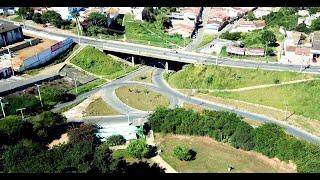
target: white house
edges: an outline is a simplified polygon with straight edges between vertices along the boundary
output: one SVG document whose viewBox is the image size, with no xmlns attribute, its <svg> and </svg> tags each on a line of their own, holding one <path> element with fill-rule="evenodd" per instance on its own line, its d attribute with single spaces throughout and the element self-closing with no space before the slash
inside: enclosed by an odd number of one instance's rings
<svg viewBox="0 0 320 180">
<path fill-rule="evenodd" d="M 60 14 L 62 19 L 65 20 L 72 20 L 73 16 L 72 18 L 71 12 L 74 11 L 79 11 L 83 8 L 81 7 L 52 7 L 47 9 L 55 11 Z"/>
<path fill-rule="evenodd" d="M 242 19 L 243 20 L 239 20 L 235 25 L 235 27 L 229 32 L 247 32 L 255 30 L 263 29 L 266 25 L 265 21 L 263 20 L 247 21 L 246 21 Z"/>
</svg>

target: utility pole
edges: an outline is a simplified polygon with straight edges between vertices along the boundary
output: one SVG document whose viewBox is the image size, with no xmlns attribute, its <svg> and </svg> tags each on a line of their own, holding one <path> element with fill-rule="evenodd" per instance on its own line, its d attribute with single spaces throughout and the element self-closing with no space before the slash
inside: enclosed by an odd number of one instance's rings
<svg viewBox="0 0 320 180">
<path fill-rule="evenodd" d="M 43 108 L 43 104 L 40 91 L 40 85 L 36 84 L 35 85 L 37 88 L 38 93 L 40 102 L 41 104 L 42 109 Z"/>
<path fill-rule="evenodd" d="M 287 120 L 287 116 L 288 108 L 288 102 L 286 100 L 285 105 L 286 108 L 285 113 L 285 120 Z"/>
<path fill-rule="evenodd" d="M 4 109 L 4 105 L 8 103 L 3 103 L 2 101 L 3 97 L 0 97 L 0 101 L 2 112 L 4 117 L 6 117 Z"/>
<path fill-rule="evenodd" d="M 25 108 L 19 108 L 21 109 L 17 109 L 16 111 L 20 111 L 21 112 L 22 120 L 23 122 L 24 120 L 23 110 L 27 109 Z"/>
<path fill-rule="evenodd" d="M 74 80 L 75 86 L 76 94 L 78 94 L 77 85 L 77 80 L 74 74 Z"/>
</svg>

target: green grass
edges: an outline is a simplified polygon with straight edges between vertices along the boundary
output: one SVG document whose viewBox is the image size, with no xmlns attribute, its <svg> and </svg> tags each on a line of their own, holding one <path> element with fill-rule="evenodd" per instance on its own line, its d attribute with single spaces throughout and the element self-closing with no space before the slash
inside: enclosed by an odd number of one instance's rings
<svg viewBox="0 0 320 180">
<path fill-rule="evenodd" d="M 87 46 L 72 59 L 71 62 L 72 63 L 80 67 L 85 70 L 97 75 L 103 76 L 104 78 L 111 79 L 115 79 L 123 75 L 136 69 L 138 67 L 131 67 L 126 64 L 120 62 L 115 60 L 110 56 L 109 56 L 95 48 L 91 46 Z"/>
<path fill-rule="evenodd" d="M 125 103 L 131 107 L 141 110 L 148 111 L 153 111 L 158 106 L 168 106 L 169 104 L 169 100 L 164 96 L 160 94 L 150 90 L 146 87 L 140 86 L 126 86 L 118 88 L 115 92 L 117 96 L 121 101 Z"/>
<path fill-rule="evenodd" d="M 159 25 L 155 23 L 143 22 L 136 20 L 132 20 L 132 15 L 126 14 L 125 17 L 124 21 L 126 28 L 125 32 L 126 40 L 129 42 L 142 44 L 155 46 L 162 47 L 172 48 L 176 48 L 176 45 L 181 46 L 183 47 L 187 45 L 191 42 L 190 38 L 185 39 L 185 40 L 179 35 L 173 35 L 171 36 L 166 33 Z M 150 40 L 150 45 L 149 43 Z"/>
<path fill-rule="evenodd" d="M 198 48 L 202 47 L 206 45 L 215 39 L 217 37 L 215 35 L 207 34 L 206 33 L 203 37 L 202 41 L 198 44 L 197 48 Z"/>
<path fill-rule="evenodd" d="M 11 19 L 13 21 L 22 22 L 23 20 L 23 18 L 19 16 L 17 16 Z"/>
<path fill-rule="evenodd" d="M 169 75 L 168 80 L 169 83 L 172 87 L 182 89 L 232 89 L 267 84 L 274 84 L 276 80 L 279 80 L 279 83 L 294 80 L 310 78 L 315 77 L 315 75 L 290 72 L 272 71 L 263 70 L 259 69 L 246 69 L 226 67 L 206 66 L 197 66 L 189 65 L 184 67 L 184 69 Z"/>
<path fill-rule="evenodd" d="M 100 98 L 89 104 L 89 105 L 85 110 L 85 116 L 102 116 L 115 115 L 119 115 L 120 113 L 115 110 L 110 106 L 104 102 L 102 98 Z"/>
<path fill-rule="evenodd" d="M 129 163 L 137 163 L 141 161 L 145 161 L 151 164 L 155 163 L 152 160 L 144 158 L 140 160 L 137 159 L 131 156 L 130 155 L 125 149 L 121 149 L 113 151 L 112 156 L 115 158 L 121 158 L 121 157 L 127 161 Z"/>
<path fill-rule="evenodd" d="M 224 173 L 228 173 L 227 169 L 229 165 L 232 165 L 235 169 L 230 172 L 284 172 L 283 168 L 289 172 L 294 172 L 293 168 L 285 164 L 279 162 L 275 162 L 263 155 L 255 152 L 250 152 L 236 149 L 226 144 L 220 143 L 208 137 L 182 136 L 176 136 L 168 134 L 164 135 L 156 134 L 155 141 L 160 144 L 160 148 L 164 151 L 159 155 L 176 170 L 183 173 L 213 173 L 217 172 Z M 189 161 L 181 161 L 173 155 L 173 147 L 179 146 L 186 147 L 192 149 L 197 152 L 195 160 Z"/>
<path fill-rule="evenodd" d="M 68 92 L 75 95 L 79 95 L 90 91 L 105 83 L 106 83 L 106 81 L 102 79 L 97 79 L 95 80 L 90 82 L 86 84 L 80 85 L 82 86 L 77 87 L 78 94 L 76 94 L 76 89 L 74 88 Z"/>
<path fill-rule="evenodd" d="M 320 98 L 319 94 L 320 90 L 320 80 L 315 80 L 313 81 L 300 83 L 267 88 L 237 92 L 221 92 L 211 93 L 211 95 L 240 100 L 258 104 L 266 105 L 285 110 L 286 108 L 285 103 L 288 102 L 288 110 L 297 114 L 302 115 L 306 117 L 320 120 Z"/>
</svg>

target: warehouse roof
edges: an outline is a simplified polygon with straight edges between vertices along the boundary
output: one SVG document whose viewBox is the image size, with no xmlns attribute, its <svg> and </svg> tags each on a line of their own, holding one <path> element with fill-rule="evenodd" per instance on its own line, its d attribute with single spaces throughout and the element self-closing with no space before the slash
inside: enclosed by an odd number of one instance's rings
<svg viewBox="0 0 320 180">
<path fill-rule="evenodd" d="M 20 27 L 15 25 L 9 24 L 0 24 L 0 33 L 1 33 L 7 32 L 18 28 Z"/>
</svg>

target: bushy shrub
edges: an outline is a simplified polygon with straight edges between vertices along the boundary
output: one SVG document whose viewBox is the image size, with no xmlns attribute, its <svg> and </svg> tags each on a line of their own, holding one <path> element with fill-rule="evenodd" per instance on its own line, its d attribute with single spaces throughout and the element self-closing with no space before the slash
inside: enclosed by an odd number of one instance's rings
<svg viewBox="0 0 320 180">
<path fill-rule="evenodd" d="M 149 153 L 149 149 L 148 145 L 147 145 L 145 140 L 141 139 L 139 140 L 135 140 L 131 141 L 127 148 L 127 152 L 133 157 L 140 159 L 142 159 L 142 158 L 147 156 Z"/>
<path fill-rule="evenodd" d="M 109 146 L 111 146 L 122 145 L 126 143 L 126 139 L 121 135 L 113 135 L 109 137 L 108 137 L 106 141 Z"/>
<path fill-rule="evenodd" d="M 194 159 L 195 157 L 195 151 L 194 151 L 191 149 L 186 148 L 184 147 L 178 146 L 174 148 L 173 151 L 174 156 L 176 156 L 179 160 L 184 161 L 189 161 Z"/>
<path fill-rule="evenodd" d="M 24 120 L 23 122 L 20 116 L 8 116 L 0 120 L 0 138 L 1 144 L 13 144 L 19 141 L 23 138 L 27 138 L 31 137 L 32 131 L 32 125 Z"/>
</svg>

